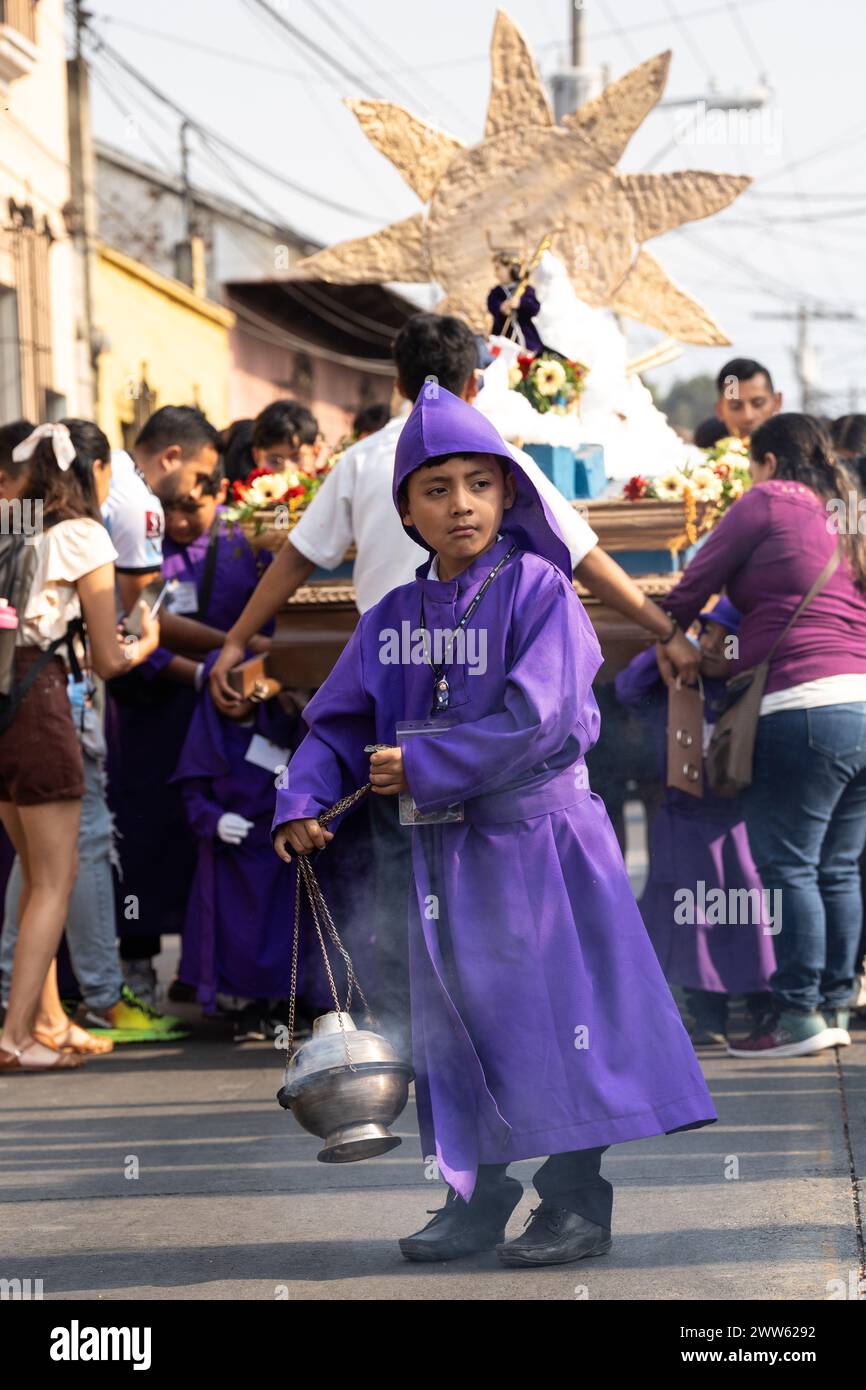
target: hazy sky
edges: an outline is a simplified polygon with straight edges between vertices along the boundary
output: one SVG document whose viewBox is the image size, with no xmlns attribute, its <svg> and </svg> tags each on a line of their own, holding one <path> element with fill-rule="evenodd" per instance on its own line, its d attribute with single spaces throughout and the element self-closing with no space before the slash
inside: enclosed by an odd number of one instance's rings
<svg viewBox="0 0 866 1390">
<path fill-rule="evenodd" d="M 830 413 L 846 411 L 853 391 L 866 412 L 866 159 L 866 106 L 862 66 L 866 42 L 866 7 L 853 0 L 746 0 L 737 5 L 713 0 L 584 0 L 588 62 L 608 66 L 612 78 L 669 46 L 674 55 L 666 96 L 700 99 L 714 87 L 726 93 L 752 92 L 764 78 L 772 92 L 769 105 L 743 128 L 722 131 L 678 108 L 650 114 L 621 160 L 621 170 L 700 168 L 751 174 L 755 184 L 726 212 L 655 240 L 648 247 L 678 282 L 706 304 L 729 333 L 736 353 L 764 359 L 796 406 L 800 403 L 791 358 L 795 324 L 754 318 L 755 312 L 791 312 L 797 304 L 855 313 L 862 321 L 813 323 L 810 332 Z M 245 201 L 321 242 L 362 234 L 417 211 L 418 199 L 367 141 L 340 101 L 344 96 L 373 95 L 400 102 L 472 145 L 482 134 L 489 79 L 488 49 L 496 8 L 492 0 L 437 0 L 434 6 L 404 0 L 272 0 L 272 7 L 343 66 L 339 74 L 264 16 L 250 0 L 104 0 L 92 0 L 93 28 L 177 103 L 282 177 L 358 213 L 338 211 L 250 169 L 239 157 L 221 155 L 222 167 L 193 138 L 193 181 Z M 94 121 L 97 136 L 176 173 L 178 166 L 177 119 L 102 55 L 95 64 Z M 567 58 L 570 0 L 509 0 L 508 11 L 526 31 L 545 77 Z M 677 364 L 654 375 L 660 386 L 678 375 L 717 370 L 731 350 L 690 349 Z M 636 350 L 658 337 L 636 326 L 628 332 Z"/>
</svg>

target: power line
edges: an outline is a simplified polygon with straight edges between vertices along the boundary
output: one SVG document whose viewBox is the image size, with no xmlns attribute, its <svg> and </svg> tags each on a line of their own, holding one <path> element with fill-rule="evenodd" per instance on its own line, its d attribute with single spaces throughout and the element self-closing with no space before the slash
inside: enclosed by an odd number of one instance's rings
<svg viewBox="0 0 866 1390">
<path fill-rule="evenodd" d="M 266 15 L 282 30 L 325 63 L 346 80 L 363 90 L 372 98 L 377 98 L 378 94 L 369 85 L 363 77 L 347 68 L 284 16 L 276 11 L 264 0 L 247 0 L 247 4 Z"/>
<path fill-rule="evenodd" d="M 157 87 L 101 36 L 88 28 L 86 32 L 97 54 L 103 51 L 144 87 L 152 96 L 170 109 L 182 120 L 186 121 L 202 138 L 207 137 L 243 161 L 251 168 L 289 189 L 296 194 L 306 197 L 347 215 L 375 223 L 381 223 L 381 217 L 347 205 L 308 188 L 282 175 L 194 117 Z"/>
<path fill-rule="evenodd" d="M 711 87 L 714 80 L 714 74 L 699 46 L 693 40 L 690 32 L 682 17 L 677 12 L 673 4 L 673 0 L 665 0 L 666 5 L 670 18 L 682 36 L 683 40 L 689 48 L 699 67 L 703 70 Z"/>
</svg>

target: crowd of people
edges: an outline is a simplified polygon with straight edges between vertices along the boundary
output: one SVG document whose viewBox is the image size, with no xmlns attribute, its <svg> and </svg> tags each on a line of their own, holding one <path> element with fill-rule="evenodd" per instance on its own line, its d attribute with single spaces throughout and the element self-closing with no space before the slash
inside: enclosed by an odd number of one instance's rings
<svg viewBox="0 0 866 1390">
<path fill-rule="evenodd" d="M 0 1066 L 5 1073 L 73 1069 L 117 1044 L 184 1038 L 191 1025 L 165 1010 L 156 982 L 163 936 L 182 938 L 170 999 L 229 1016 L 237 1042 L 273 1037 L 288 1019 L 293 859 L 333 839 L 317 817 L 367 780 L 374 794 L 339 826 L 341 854 L 322 857 L 322 882 L 353 920 L 346 934 L 378 1025 L 415 1064 L 424 1153 L 436 1152 L 451 1188 L 451 1213 L 404 1243 L 407 1259 L 465 1253 L 500 1233 L 516 1200 L 507 1162 L 548 1153 L 535 1182 L 544 1208 L 576 1217 L 514 1241 L 505 1263 L 539 1263 L 552 1248 L 599 1254 L 609 1233 L 610 1192 L 598 1169 L 609 1143 L 710 1123 L 715 1116 L 691 1046 L 727 1046 L 732 1056 L 798 1056 L 849 1043 L 864 947 L 860 862 L 866 845 L 866 547 L 857 502 L 866 481 L 866 415 L 828 421 L 786 411 L 765 366 L 736 358 L 719 372 L 716 430 L 706 421 L 700 442 L 719 432 L 749 439 L 751 487 L 701 543 L 662 605 L 655 604 L 603 549 L 591 527 L 523 451 L 507 446 L 484 411 L 475 335 L 457 318 L 416 314 L 393 345 L 400 410 L 373 407 L 355 420 L 355 438 L 273 557 L 225 515 L 227 489 L 254 469 L 314 468 L 322 441 L 312 412 L 286 399 L 220 433 L 196 407 L 162 406 L 127 450 L 116 450 L 92 421 L 0 426 L 0 500 L 40 508 L 33 534 L 5 526 L 0 548 L 0 815 L 5 833 Z M 692 796 L 665 784 L 667 687 L 702 681 L 706 743 L 726 703 L 728 677 L 769 659 L 750 784 L 738 797 Z M 269 649 L 277 613 L 315 570 L 336 570 L 352 545 L 359 626 L 324 687 L 246 692 L 233 673 Z M 615 836 L 633 767 L 601 756 L 613 700 L 644 722 L 661 795 L 650 829 L 650 874 L 637 913 Z M 489 663 L 477 682 L 450 665 L 390 668 L 376 657 L 382 630 L 414 625 L 457 626 L 482 599 Z M 645 631 L 649 646 L 607 687 L 593 686 L 602 657 L 571 579 Z M 304 951 L 299 986 L 298 1035 L 331 1001 L 318 952 Z M 594 1039 L 592 1082 L 542 1060 L 559 1054 L 561 1017 Z M 397 793 L 411 794 L 421 817 L 461 802 L 466 822 L 425 825 L 420 841 L 399 822 Z M 399 721 L 429 717 L 432 694 L 441 739 L 397 739 Z M 732 997 L 746 998 L 747 1034 L 730 1037 Z M 684 990 L 689 1043 L 663 978 Z M 436 925 L 406 904 L 437 898 Z"/>
</svg>

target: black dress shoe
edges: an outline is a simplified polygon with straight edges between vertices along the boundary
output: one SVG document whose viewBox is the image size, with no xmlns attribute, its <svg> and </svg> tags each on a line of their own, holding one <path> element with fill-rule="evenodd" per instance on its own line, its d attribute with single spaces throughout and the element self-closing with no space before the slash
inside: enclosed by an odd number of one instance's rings
<svg viewBox="0 0 866 1390">
<path fill-rule="evenodd" d="M 609 1229 L 596 1225 L 578 1214 L 543 1201 L 532 1213 L 527 1228 L 518 1238 L 495 1247 L 501 1264 L 516 1266 L 536 1266 L 571 1262 L 582 1258 L 606 1253 L 611 1247 L 611 1234 Z"/>
<path fill-rule="evenodd" d="M 441 1261 L 457 1259 L 496 1248 L 504 1239 L 507 1222 L 521 1199 L 523 1191 L 522 1184 L 508 1177 L 494 1194 L 484 1194 L 467 1203 L 451 1189 L 444 1206 L 433 1214 L 433 1219 L 420 1231 L 398 1242 L 401 1252 L 408 1261 Z"/>
</svg>

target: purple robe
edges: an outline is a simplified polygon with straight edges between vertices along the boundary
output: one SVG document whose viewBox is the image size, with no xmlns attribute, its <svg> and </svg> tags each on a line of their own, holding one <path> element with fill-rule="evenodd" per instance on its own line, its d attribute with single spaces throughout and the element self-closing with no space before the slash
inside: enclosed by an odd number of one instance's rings
<svg viewBox="0 0 866 1390">
<path fill-rule="evenodd" d="M 540 337 L 533 321 L 539 312 L 540 306 L 535 290 L 529 285 L 521 297 L 517 312 L 517 323 L 522 334 L 525 351 L 534 355 L 546 349 Z M 492 334 L 503 335 L 508 317 L 502 307 L 514 287 L 505 287 L 500 285 L 493 288 L 488 295 L 488 310 L 492 317 Z"/>
<path fill-rule="evenodd" d="M 514 541 L 519 547 L 489 588 L 470 624 L 487 634 L 486 669 L 470 675 L 466 665 L 449 665 L 451 730 L 434 737 L 411 738 L 402 745 L 407 782 L 420 811 L 439 810 L 458 800 L 464 802 L 464 821 L 411 829 L 415 880 L 408 903 L 414 1068 L 423 1153 L 436 1153 L 443 1176 L 464 1197 L 471 1195 L 478 1166 L 604 1145 L 709 1123 L 716 1117 L 702 1074 L 640 917 L 605 806 L 589 789 L 583 756 L 598 736 L 598 709 L 590 687 L 602 660 L 596 636 L 572 585 L 568 552 L 542 500 L 485 417 L 436 386 L 421 395 L 398 443 L 393 489 L 425 459 L 454 452 L 491 452 L 508 459 L 517 483 L 517 501 L 503 516 L 500 539 L 453 581 L 429 580 L 422 565 L 415 581 L 391 592 L 365 614 L 327 681 L 303 712 L 309 731 L 294 758 L 288 788 L 278 792 L 274 824 L 314 815 L 368 779 L 368 742 L 395 743 L 397 721 L 430 716 L 434 679 L 426 663 L 386 664 L 381 656 L 389 631 L 419 628 L 422 595 L 428 627 L 451 630 L 486 577 Z M 339 832 L 324 855 L 339 856 Z"/>
<path fill-rule="evenodd" d="M 686 987 L 730 994 L 752 993 L 770 990 L 769 979 L 775 968 L 773 936 L 764 930 L 769 924 L 762 895 L 759 921 L 731 925 L 706 923 L 699 903 L 701 882 L 706 895 L 712 889 L 761 891 L 762 885 L 751 854 L 739 799 L 716 796 L 704 780 L 704 797 L 700 800 L 666 785 L 666 689 L 659 672 L 653 647 L 635 657 L 615 679 L 616 694 L 623 704 L 636 710 L 652 723 L 658 740 L 664 801 L 650 828 L 650 870 L 639 908 L 668 982 Z M 722 704 L 724 682 L 704 679 L 706 721 L 713 724 Z M 686 888 L 695 895 L 697 924 L 676 923 L 677 894 Z"/>
<path fill-rule="evenodd" d="M 246 727 L 219 714 L 206 687 L 200 694 L 172 782 L 180 789 L 189 826 L 196 838 L 198 854 L 188 902 L 179 979 L 197 986 L 199 1002 L 213 1010 L 217 992 L 252 998 L 284 999 L 289 993 L 291 962 L 290 869 L 274 855 L 270 836 L 276 769 L 269 771 L 245 757 L 255 734 L 291 752 L 298 739 L 298 720 L 288 717 L 275 699 L 257 707 L 253 727 Z M 227 845 L 216 837 L 220 817 L 231 810 L 254 823 L 241 845 Z"/>
<path fill-rule="evenodd" d="M 109 683 L 110 698 L 107 703 L 108 780 L 109 800 L 119 835 L 119 852 L 122 870 L 116 901 L 120 935 L 176 933 L 182 932 L 189 886 L 195 863 L 196 846 L 188 827 L 179 790 L 168 784 L 178 760 L 197 698 L 193 688 L 157 677 L 174 653 L 160 647 L 140 669 Z M 241 532 L 218 517 L 214 524 L 219 528 L 212 590 L 204 611 L 197 614 L 201 621 L 226 631 L 239 617 L 271 556 L 257 555 Z M 200 592 L 204 572 L 210 532 L 184 547 L 164 541 L 163 577 L 192 581 Z M 126 918 L 126 902 L 131 895 L 137 899 L 138 917 Z"/>
</svg>

